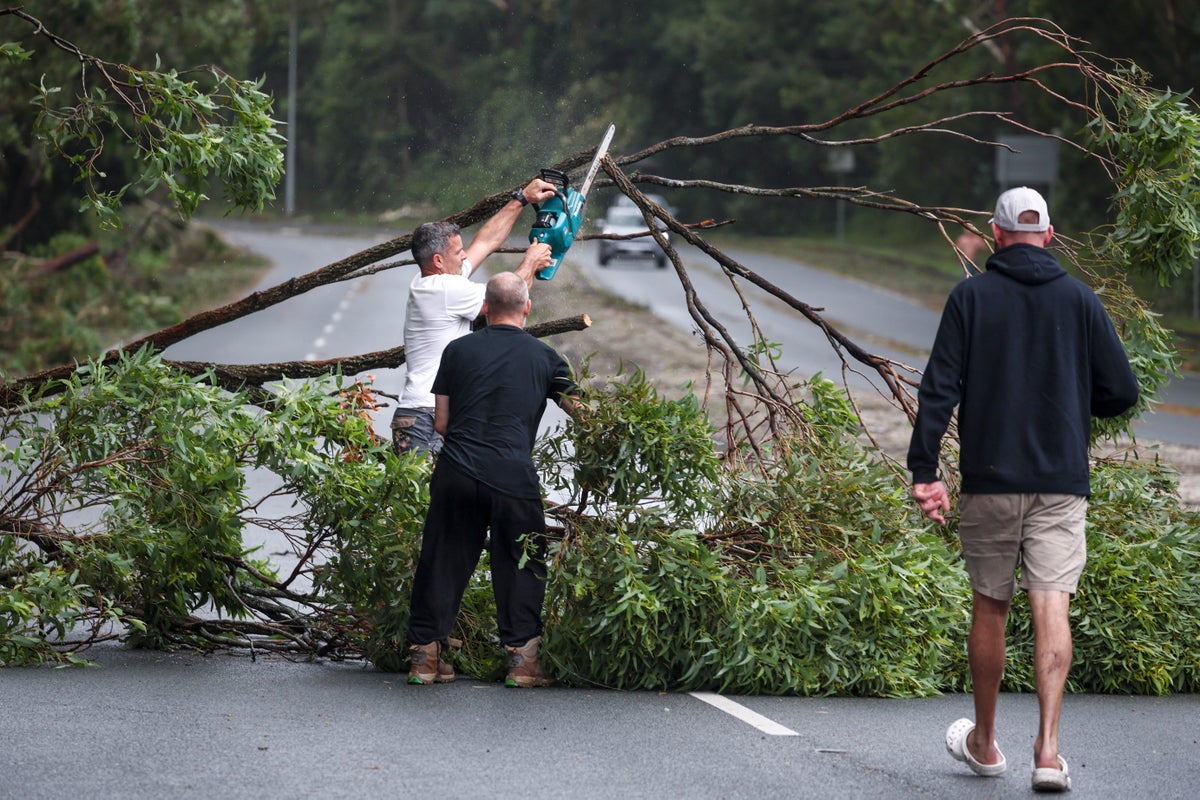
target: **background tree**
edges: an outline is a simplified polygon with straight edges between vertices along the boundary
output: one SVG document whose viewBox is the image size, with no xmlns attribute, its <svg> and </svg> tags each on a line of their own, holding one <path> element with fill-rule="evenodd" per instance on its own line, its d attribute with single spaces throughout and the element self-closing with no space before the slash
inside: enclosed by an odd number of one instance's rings
<svg viewBox="0 0 1200 800">
<path fill-rule="evenodd" d="M 163 5 L 129 3 L 94 27 L 83 24 L 102 9 L 98 3 L 76 2 L 57 5 L 55 18 L 65 26 L 58 29 L 18 8 L 0 9 L 0 25 L 17 37 L 3 45 L 0 90 L 14 112 L 0 131 L 0 240 L 5 268 L 0 278 L 0 355 L 5 371 L 22 372 L 52 360 L 67 360 L 140 329 L 152 329 L 173 321 L 183 292 L 166 289 L 198 283 L 164 268 L 181 236 L 170 224 L 189 217 L 214 184 L 233 207 L 259 208 L 272 197 L 282 169 L 282 140 L 270 115 L 270 100 L 253 81 L 240 80 L 213 66 L 183 72 L 160 68 L 153 56 L 154 34 L 167 35 Z M 104 60 L 81 49 L 61 32 L 64 28 L 122 42 L 118 51 L 155 64 L 150 69 Z M 192 43 L 200 47 L 239 18 L 208 7 L 201 15 L 183 16 L 201 27 Z M 140 209 L 134 202 L 153 195 L 176 209 L 174 214 L 159 214 L 154 203 Z M 141 212 L 123 236 L 103 234 L 121 225 L 121 216 Z"/>
<path fill-rule="evenodd" d="M 256 207 L 269 198 L 278 179 L 278 142 L 251 148 L 250 131 L 272 138 L 273 128 L 252 82 L 231 80 L 227 76 L 244 72 L 247 64 L 238 56 L 248 48 L 257 4 L 207 4 L 132 1 L 118 4 L 89 0 L 63 0 L 36 17 L 18 8 L 0 10 L 0 37 L 8 41 L 0 88 L 6 123 L 0 130 L 0 231 L 9 250 L 39 244 L 65 231 L 88 231 L 89 219 L 78 214 L 79 200 L 73 184 L 82 179 L 93 199 L 116 193 L 135 183 L 131 200 L 146 194 L 164 178 L 144 176 L 146 160 L 166 156 L 165 176 L 203 173 L 188 179 L 196 192 L 208 188 L 205 176 L 215 170 L 223 152 L 237 148 L 256 161 L 250 167 L 261 176 L 254 195 L 239 194 L 241 178 L 227 172 L 234 203 Z M 229 74 L 200 69 L 184 76 L 156 70 L 158 64 L 199 65 L 208 60 L 225 64 Z M 227 125 L 228 141 L 201 138 L 189 152 L 187 137 L 195 137 L 213 123 Z M 183 84 L 194 82 L 191 98 L 181 91 Z M 88 41 L 88 53 L 76 48 L 75 41 Z M 105 60 L 95 59 L 89 52 L 105 52 Z M 55 149 L 66 158 L 50 158 Z"/>
<path fill-rule="evenodd" d="M 631 152 L 672 135 L 784 121 L 828 119 L 845 109 L 848 99 L 869 97 L 890 87 L 890 77 L 1006 17 L 1043 17 L 1057 21 L 1100 53 L 1137 60 L 1159 85 L 1186 91 L 1195 72 L 1190 66 L 1200 12 L 1168 2 L 1134 3 L 1126 19 L 1124 8 L 1091 13 L 1065 0 L 904 2 L 775 0 L 637 3 L 626 0 L 601 5 L 573 0 L 551 3 L 301 3 L 300 138 L 300 208 L 379 211 L 421 199 L 434 201 L 446 213 L 563 157 L 616 121 L 621 145 Z M 935 193 L 965 207 L 984 208 L 996 192 L 992 163 L 962 143 L 929 137 L 912 138 L 877 154 L 860 153 L 849 181 L 891 186 L 916 199 Z M 658 154 L 652 169 L 767 185 L 835 183 L 824 154 L 794 147 L 728 147 L 719 158 L 691 151 L 685 164 L 670 152 Z M 834 203 L 759 204 L 750 199 L 690 192 L 677 198 L 685 216 L 735 216 L 756 233 L 830 229 Z M 1104 218 L 1104 175 L 1064 152 L 1063 185 L 1075 201 L 1059 215 L 1064 226 L 1086 230 Z M 990 67 L 1010 72 L 1054 56 L 1045 41 L 999 42 L 964 53 L 952 68 L 976 75 Z M 1061 109 L 1009 86 L 974 87 L 972 95 L 993 91 L 997 103 L 1044 131 L 1072 124 Z M 268 90 L 284 100 L 286 80 L 285 24 L 278 23 L 275 38 L 258 42 L 252 72 L 266 74 Z M 948 92 L 930 102 L 948 113 L 970 103 Z M 979 121 L 974 132 L 987 139 L 996 135 Z M 356 103 L 352 117 L 343 113 L 347 103 Z"/>
</svg>

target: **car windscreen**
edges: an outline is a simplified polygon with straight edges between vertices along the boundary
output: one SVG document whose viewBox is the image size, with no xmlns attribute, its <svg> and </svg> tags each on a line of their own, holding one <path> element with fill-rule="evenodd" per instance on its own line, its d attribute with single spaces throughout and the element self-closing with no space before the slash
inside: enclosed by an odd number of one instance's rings
<svg viewBox="0 0 1200 800">
<path fill-rule="evenodd" d="M 610 209 L 606 221 L 607 225 L 617 226 L 646 228 L 644 219 L 641 213 L 636 209 L 623 209 Z"/>
</svg>

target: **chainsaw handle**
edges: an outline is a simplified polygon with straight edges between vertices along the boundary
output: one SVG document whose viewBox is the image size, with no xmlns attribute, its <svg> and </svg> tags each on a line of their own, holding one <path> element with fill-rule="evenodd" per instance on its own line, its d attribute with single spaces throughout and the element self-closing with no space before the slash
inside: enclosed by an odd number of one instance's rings
<svg viewBox="0 0 1200 800">
<path fill-rule="evenodd" d="M 544 167 L 541 171 L 541 179 L 556 186 L 560 191 L 564 191 L 569 185 L 569 179 L 567 173 L 559 170 Z"/>
<path fill-rule="evenodd" d="M 550 168 L 544 168 L 540 170 L 542 180 L 555 186 L 555 194 L 561 201 L 564 209 L 568 208 L 566 190 L 569 184 L 569 179 L 566 173 L 562 171 Z M 535 214 L 540 213 L 540 206 L 534 202 L 533 207 Z"/>
</svg>

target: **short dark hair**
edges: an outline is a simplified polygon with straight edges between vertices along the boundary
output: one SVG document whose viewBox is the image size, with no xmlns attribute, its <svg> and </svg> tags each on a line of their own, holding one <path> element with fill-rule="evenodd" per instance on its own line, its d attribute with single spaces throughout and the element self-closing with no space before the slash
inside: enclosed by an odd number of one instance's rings
<svg viewBox="0 0 1200 800">
<path fill-rule="evenodd" d="M 418 266 L 423 268 L 428 265 L 435 254 L 444 253 L 449 244 L 450 238 L 460 234 L 460 227 L 455 223 L 444 221 L 436 221 L 422 224 L 415 229 L 412 235 L 411 253 Z"/>
</svg>

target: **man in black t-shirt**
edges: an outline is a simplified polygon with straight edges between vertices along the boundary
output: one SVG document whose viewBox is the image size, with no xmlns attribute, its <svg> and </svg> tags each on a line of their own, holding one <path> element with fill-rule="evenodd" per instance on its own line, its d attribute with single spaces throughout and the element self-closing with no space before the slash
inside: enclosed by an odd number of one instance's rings
<svg viewBox="0 0 1200 800">
<path fill-rule="evenodd" d="M 531 305 L 526 281 L 507 271 L 489 279 L 482 308 L 489 326 L 452 342 L 444 352 L 434 383 L 436 430 L 445 438 L 430 484 L 431 495 L 413 587 L 408 638 L 410 653 L 409 684 L 454 681 L 453 670 L 441 657 L 490 527 L 489 549 L 500 639 L 507 652 L 509 671 L 505 682 L 511 686 L 540 686 L 549 683 L 538 663 L 545 575 L 545 522 L 540 485 L 531 454 L 547 400 L 554 400 L 570 414 L 576 389 L 567 362 L 547 345 L 523 330 Z"/>
</svg>

